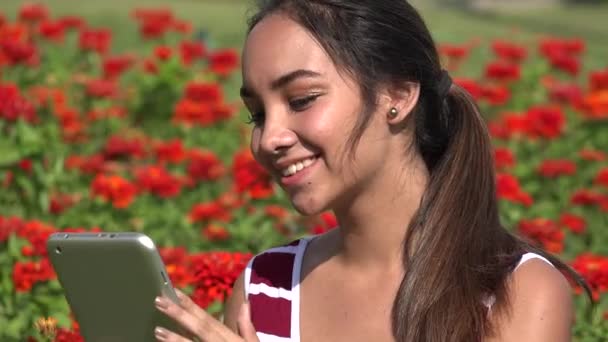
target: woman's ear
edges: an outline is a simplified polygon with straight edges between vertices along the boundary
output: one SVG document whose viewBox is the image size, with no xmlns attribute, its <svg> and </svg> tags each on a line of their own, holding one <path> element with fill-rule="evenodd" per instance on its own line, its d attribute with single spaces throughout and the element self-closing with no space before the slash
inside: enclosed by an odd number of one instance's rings
<svg viewBox="0 0 608 342">
<path fill-rule="evenodd" d="M 387 119 L 390 124 L 398 124 L 404 121 L 414 109 L 418 101 L 420 93 L 420 83 L 416 82 L 405 82 L 395 86 L 386 93 L 388 105 L 387 114 Z"/>
</svg>

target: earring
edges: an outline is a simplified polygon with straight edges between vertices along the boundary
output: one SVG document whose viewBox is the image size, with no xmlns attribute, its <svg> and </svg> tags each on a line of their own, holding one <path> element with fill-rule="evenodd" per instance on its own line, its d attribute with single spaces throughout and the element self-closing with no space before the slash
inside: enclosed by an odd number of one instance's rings
<svg viewBox="0 0 608 342">
<path fill-rule="evenodd" d="M 394 107 L 392 107 L 389 112 L 388 115 L 391 118 L 395 118 L 398 114 L 398 110 Z"/>
</svg>

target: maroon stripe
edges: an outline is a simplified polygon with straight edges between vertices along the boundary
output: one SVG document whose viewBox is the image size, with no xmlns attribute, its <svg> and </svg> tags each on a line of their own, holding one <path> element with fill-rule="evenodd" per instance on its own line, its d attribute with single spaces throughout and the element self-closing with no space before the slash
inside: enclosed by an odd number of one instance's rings
<svg viewBox="0 0 608 342">
<path fill-rule="evenodd" d="M 295 254 L 278 252 L 270 252 L 257 255 L 253 262 L 250 283 L 256 284 L 263 283 L 269 286 L 291 290 L 292 284 L 292 277 Z"/>
<path fill-rule="evenodd" d="M 251 316 L 252 322 L 257 332 L 275 335 L 281 337 L 290 337 L 291 327 L 291 301 L 281 298 L 272 298 L 262 293 L 257 295 L 250 294 L 249 299 L 251 311 Z"/>
</svg>

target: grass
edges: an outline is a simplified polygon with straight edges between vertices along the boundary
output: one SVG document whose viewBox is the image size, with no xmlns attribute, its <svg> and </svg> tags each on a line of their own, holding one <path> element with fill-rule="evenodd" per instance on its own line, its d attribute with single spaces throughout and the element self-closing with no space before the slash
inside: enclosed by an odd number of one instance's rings
<svg viewBox="0 0 608 342">
<path fill-rule="evenodd" d="M 437 41 L 459 43 L 475 38 L 487 39 L 502 38 L 533 43 L 540 36 L 549 34 L 570 37 L 576 36 L 584 38 L 589 44 L 584 66 L 584 70 L 600 68 L 608 66 L 608 47 L 605 43 L 606 34 L 602 24 L 608 16 L 608 5 L 567 6 L 544 9 L 528 9 L 494 12 L 476 12 L 457 10 L 436 5 L 433 1 L 418 1 L 413 2 L 421 12 Z M 40 1 L 47 4 L 54 15 L 76 14 L 85 17 L 92 26 L 103 26 L 113 28 L 115 33 L 113 44 L 115 51 L 136 50 L 140 44 L 135 23 L 129 16 L 131 10 L 138 7 L 169 7 L 178 17 L 193 22 L 196 29 L 210 33 L 212 47 L 241 47 L 244 40 L 246 17 L 251 1 L 245 0 L 174 0 L 170 2 L 158 0 L 106 0 L 102 1 L 64 0 Z M 476 60 L 487 59 L 488 51 L 483 49 L 476 52 L 468 66 L 464 66 L 463 72 L 470 74 L 480 70 Z M 0 0 L 0 7 L 7 17 L 13 17 L 23 1 L 7 0 Z"/>
</svg>

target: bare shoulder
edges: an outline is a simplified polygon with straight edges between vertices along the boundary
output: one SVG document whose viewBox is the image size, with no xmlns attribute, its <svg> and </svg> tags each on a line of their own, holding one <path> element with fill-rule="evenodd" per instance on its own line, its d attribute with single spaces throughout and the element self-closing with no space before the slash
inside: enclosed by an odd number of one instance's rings
<svg viewBox="0 0 608 342">
<path fill-rule="evenodd" d="M 511 304 L 511 311 L 507 313 L 498 313 L 490 318 L 494 323 L 498 333 L 491 341 L 509 342 L 514 341 L 553 341 L 558 342 L 571 340 L 571 327 L 574 319 L 573 314 L 572 291 L 569 283 L 559 270 L 540 259 L 531 259 L 520 266 L 511 276 L 509 282 L 509 293 Z"/>
<path fill-rule="evenodd" d="M 240 276 L 236 280 L 231 293 L 226 302 L 224 308 L 224 324 L 232 330 L 233 332 L 238 333 L 237 322 L 239 313 L 242 305 L 245 301 L 244 276 L 245 272 L 243 271 Z"/>
</svg>

